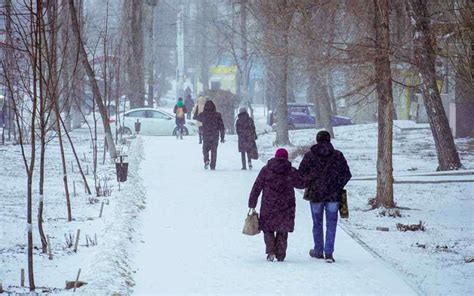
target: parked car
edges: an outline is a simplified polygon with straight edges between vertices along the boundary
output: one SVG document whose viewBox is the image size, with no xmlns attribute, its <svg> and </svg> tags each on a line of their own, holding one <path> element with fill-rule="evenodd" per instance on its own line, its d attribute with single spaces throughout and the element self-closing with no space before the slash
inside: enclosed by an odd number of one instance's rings
<svg viewBox="0 0 474 296">
<path fill-rule="evenodd" d="M 315 113 L 314 105 L 306 103 L 288 103 L 288 125 L 289 129 L 295 129 L 314 128 L 316 124 L 317 120 Z M 336 115 L 332 115 L 331 120 L 332 126 L 336 126 L 349 125 L 353 124 L 350 118 Z M 269 126 L 274 126 L 276 121 L 276 115 L 269 111 L 268 122 Z"/>
<path fill-rule="evenodd" d="M 125 134 L 131 134 L 135 132 L 135 122 L 139 121 L 141 123 L 140 134 L 146 135 L 163 136 L 167 136 L 176 135 L 176 128 L 175 117 L 174 115 L 162 110 L 151 108 L 140 108 L 131 110 L 119 114 L 121 120 L 119 130 Z M 185 125 L 184 135 L 196 135 L 199 129 L 193 121 L 188 120 Z M 110 118 L 111 124 L 115 125 L 118 119 L 114 116 Z M 115 131 L 115 126 L 112 127 Z"/>
</svg>

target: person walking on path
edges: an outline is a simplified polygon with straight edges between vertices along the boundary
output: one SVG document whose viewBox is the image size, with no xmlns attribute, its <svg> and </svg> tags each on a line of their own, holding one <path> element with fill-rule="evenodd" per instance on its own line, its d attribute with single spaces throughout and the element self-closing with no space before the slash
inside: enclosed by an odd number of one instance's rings
<svg viewBox="0 0 474 296">
<path fill-rule="evenodd" d="M 254 184 L 249 197 L 248 205 L 250 209 L 255 209 L 260 193 L 263 191 L 261 202 L 259 226 L 264 234 L 264 240 L 266 247 L 267 261 L 273 261 L 276 257 L 278 261 L 284 261 L 286 256 L 288 233 L 294 231 L 295 211 L 296 205 L 294 188 L 304 188 L 305 184 L 304 180 L 292 165 L 288 159 L 288 153 L 286 149 L 281 148 L 276 151 L 275 157 L 269 160 L 267 164 L 262 168 Z"/>
<path fill-rule="evenodd" d="M 225 129 L 222 117 L 220 113 L 216 111 L 216 107 L 214 103 L 210 100 L 205 103 L 204 110 L 201 114 L 198 115 L 197 120 L 202 123 L 203 143 L 204 168 L 208 169 L 210 165 L 210 170 L 215 170 L 216 166 L 217 154 L 217 149 L 219 142 L 219 136 L 222 144 L 225 142 Z M 212 154 L 209 160 L 209 152 Z"/>
<path fill-rule="evenodd" d="M 185 114 L 187 113 L 187 109 L 185 104 L 183 103 L 183 99 L 180 97 L 177 102 L 175 106 L 174 105 L 175 120 L 177 127 L 177 131 L 176 135 L 180 137 L 181 139 L 183 138 L 185 119 Z"/>
<path fill-rule="evenodd" d="M 187 116 L 186 116 L 188 120 L 191 119 L 192 110 L 193 110 L 195 104 L 192 98 L 191 99 L 191 95 L 187 95 L 186 99 L 184 103 L 186 107 L 187 113 L 186 111 Z"/>
<path fill-rule="evenodd" d="M 317 144 L 311 147 L 310 151 L 305 154 L 301 162 L 298 170 L 306 182 L 306 187 L 304 195 L 304 199 L 310 201 L 311 210 L 313 222 L 313 232 L 314 248 L 309 253 L 312 258 L 324 259 L 329 263 L 335 262 L 333 255 L 338 216 L 338 211 L 342 196 L 342 190 L 352 176 L 348 165 L 343 153 L 335 149 L 330 141 L 330 134 L 326 131 L 320 131 L 316 138 Z M 326 236 L 324 241 L 323 237 L 323 211 L 325 211 L 326 217 Z"/>
<path fill-rule="evenodd" d="M 242 170 L 246 170 L 246 164 L 248 162 L 249 169 L 252 169 L 252 159 L 258 159 L 258 152 L 257 148 L 256 143 L 257 136 L 253 119 L 249 115 L 246 108 L 242 106 L 239 110 L 238 118 L 236 122 L 236 132 L 238 136 L 238 149 L 241 154 L 242 166 Z M 247 162 L 246 161 L 246 154 L 247 156 Z"/>
<path fill-rule="evenodd" d="M 199 144 L 202 144 L 202 123 L 198 120 L 198 116 L 204 111 L 205 103 L 206 105 L 206 100 L 203 96 L 199 96 L 192 112 L 193 114 L 193 119 L 196 120 L 196 125 L 198 126 L 199 132 L 198 130 L 199 136 Z"/>
</svg>

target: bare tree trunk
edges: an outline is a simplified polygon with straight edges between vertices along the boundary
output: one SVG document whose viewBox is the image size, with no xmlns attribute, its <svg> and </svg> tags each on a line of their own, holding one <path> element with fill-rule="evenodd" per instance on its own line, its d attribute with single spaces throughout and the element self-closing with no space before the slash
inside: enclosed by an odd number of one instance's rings
<svg viewBox="0 0 474 296">
<path fill-rule="evenodd" d="M 81 163 L 78 156 L 73 142 L 68 132 L 65 127 L 65 123 L 61 117 L 60 118 L 61 124 L 67 137 L 72 151 L 76 161 L 80 173 L 85 186 L 86 191 L 90 196 L 91 192 L 91 191 L 84 173 L 82 167 Z"/>
<path fill-rule="evenodd" d="M 9 82 L 6 86 L 6 106 L 7 116 L 6 121 L 8 129 L 8 133 L 7 137 L 8 141 L 11 141 L 12 132 L 14 136 L 14 141 L 16 142 L 15 122 L 14 118 L 15 114 L 14 108 L 13 95 L 14 78 L 12 74 L 13 64 L 13 45 L 12 22 L 12 15 L 11 11 L 12 5 L 11 0 L 5 0 L 4 8 L 5 12 L 5 31 L 6 35 L 5 44 L 7 45 L 4 50 L 5 52 L 5 62 L 6 66 L 4 70 L 5 75 Z"/>
<path fill-rule="evenodd" d="M 376 200 L 377 206 L 382 206 L 390 208 L 395 206 L 393 191 L 393 166 L 392 162 L 393 140 L 393 115 L 394 111 L 392 91 L 392 79 L 389 56 L 390 48 L 388 0 L 374 0 L 374 20 L 376 48 L 375 65 L 376 87 L 378 102 L 378 136 L 377 171 L 377 193 Z"/>
<path fill-rule="evenodd" d="M 128 48 L 127 61 L 127 67 L 130 95 L 130 108 L 139 108 L 144 106 L 145 90 L 145 80 L 144 75 L 145 71 L 144 58 L 144 30 L 143 26 L 144 8 L 144 1 L 140 0 L 130 0 L 128 1 L 124 1 L 124 7 L 125 15 L 127 15 L 126 23 L 127 31 L 127 44 Z"/>
<path fill-rule="evenodd" d="M 154 91 L 154 80 L 155 56 L 154 43 L 155 45 L 154 28 L 155 8 L 159 2 L 156 0 L 146 0 L 149 7 L 148 15 L 147 20 L 147 32 L 148 30 L 147 51 L 148 55 L 149 55 L 147 64 L 148 80 L 148 107 L 153 107 Z"/>
<path fill-rule="evenodd" d="M 331 137 L 334 137 L 334 133 L 331 121 L 331 110 L 329 93 L 327 84 L 326 75 L 321 76 L 319 72 L 316 76 L 316 93 L 315 100 L 318 101 L 319 115 L 320 115 L 316 120 L 321 122 L 319 125 L 330 133 Z"/>
<path fill-rule="evenodd" d="M 209 18 L 209 8 L 207 4 L 206 0 L 199 0 L 198 7 L 199 11 L 200 19 L 205 21 L 200 24 L 201 28 L 200 49 L 200 79 L 203 86 L 203 91 L 206 92 L 209 90 L 209 56 L 208 39 L 207 41 L 209 30 L 209 26 L 207 22 Z"/>
<path fill-rule="evenodd" d="M 242 72 L 241 79 L 242 84 L 241 91 L 241 104 L 245 106 L 249 105 L 248 87 L 249 81 L 248 60 L 247 37 L 247 0 L 240 0 L 240 21 L 241 57 L 240 61 L 241 65 Z"/>
<path fill-rule="evenodd" d="M 109 148 L 109 154 L 111 158 L 116 158 L 116 153 L 115 144 L 113 139 L 109 122 L 108 114 L 101 95 L 95 75 L 94 71 L 91 66 L 87 58 L 87 54 L 85 50 L 83 42 L 81 38 L 76 11 L 74 4 L 74 0 L 69 0 L 69 6 L 72 22 L 72 28 L 79 45 L 80 58 L 92 85 L 93 91 L 94 100 L 98 106 L 104 128 L 107 144 Z"/>
<path fill-rule="evenodd" d="M 415 46 L 415 60 L 421 76 L 422 80 L 423 97 L 438 156 L 438 166 L 437 170 L 442 171 L 460 169 L 462 165 L 457 151 L 443 104 L 437 84 L 437 80 L 435 64 L 436 57 L 435 48 L 435 40 L 429 23 L 430 17 L 427 6 L 428 4 L 427 0 L 407 0 L 408 13 L 414 22 L 413 24 L 415 32 L 414 42 Z"/>
<path fill-rule="evenodd" d="M 61 116 L 59 108 L 59 98 L 55 92 L 50 93 L 53 104 L 53 108 L 55 113 L 56 125 L 58 140 L 60 148 L 60 152 L 62 165 L 63 181 L 66 199 L 67 212 L 68 222 L 72 221 L 72 212 L 71 208 L 70 195 L 68 186 L 67 169 L 67 165 L 66 163 L 64 147 L 60 122 L 60 116 Z M 49 79 L 53 80 L 56 78 L 51 78 Z"/>
</svg>

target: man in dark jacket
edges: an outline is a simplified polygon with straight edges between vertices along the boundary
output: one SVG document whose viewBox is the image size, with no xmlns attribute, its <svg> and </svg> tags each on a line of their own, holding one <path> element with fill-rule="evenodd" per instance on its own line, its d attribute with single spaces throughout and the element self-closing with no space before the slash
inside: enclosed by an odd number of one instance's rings
<svg viewBox="0 0 474 296">
<path fill-rule="evenodd" d="M 186 107 L 187 111 L 186 113 L 188 115 L 186 116 L 188 120 L 191 119 L 191 114 L 195 104 L 191 96 L 192 95 L 187 95 L 187 96 L 184 103 Z"/>
<path fill-rule="evenodd" d="M 306 184 L 304 199 L 310 201 L 313 223 L 313 229 L 314 249 L 310 249 L 310 256 L 321 259 L 325 258 L 327 262 L 335 262 L 333 255 L 338 216 L 338 211 L 342 196 L 342 191 L 352 175 L 342 152 L 336 150 L 330 142 L 330 134 L 326 131 L 320 131 L 316 136 L 317 144 L 311 147 L 311 150 L 305 154 L 300 164 L 299 169 L 300 174 L 305 178 Z M 326 237 L 324 243 L 323 234 L 323 213 L 324 209 L 326 213 Z"/>
<path fill-rule="evenodd" d="M 205 169 L 208 169 L 210 164 L 211 170 L 215 170 L 216 165 L 217 153 L 218 141 L 219 143 L 219 136 L 223 144 L 225 141 L 225 129 L 221 114 L 216 111 L 216 107 L 214 103 L 210 100 L 205 103 L 204 110 L 197 118 L 202 124 L 203 150 Z M 209 150 L 211 153 L 211 158 L 209 162 Z"/>
<path fill-rule="evenodd" d="M 253 119 L 249 115 L 246 108 L 242 106 L 239 110 L 238 118 L 236 122 L 236 132 L 238 136 L 238 149 L 241 154 L 242 166 L 242 170 L 246 170 L 246 154 L 249 169 L 252 169 L 252 164 L 251 159 L 258 159 L 258 152 L 255 140 L 257 139 L 257 136 Z"/>
<path fill-rule="evenodd" d="M 286 255 L 288 232 L 293 232 L 294 228 L 295 212 L 295 197 L 294 188 L 304 188 L 305 184 L 304 180 L 288 160 L 288 152 L 284 149 L 277 149 L 275 157 L 269 160 L 266 166 L 262 168 L 253 186 L 248 202 L 249 208 L 253 209 L 256 207 L 259 195 L 263 191 L 261 202 L 259 226 L 264 233 L 264 239 L 266 247 L 267 261 L 273 261 L 276 255 L 277 261 L 283 261 Z"/>
</svg>

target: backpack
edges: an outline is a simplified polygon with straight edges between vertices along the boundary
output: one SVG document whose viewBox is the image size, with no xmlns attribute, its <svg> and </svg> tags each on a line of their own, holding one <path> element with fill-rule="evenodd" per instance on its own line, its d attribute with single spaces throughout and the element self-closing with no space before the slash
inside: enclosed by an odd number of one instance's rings
<svg viewBox="0 0 474 296">
<path fill-rule="evenodd" d="M 184 118 L 184 111 L 183 107 L 178 107 L 176 110 L 176 117 L 179 118 Z"/>
</svg>

